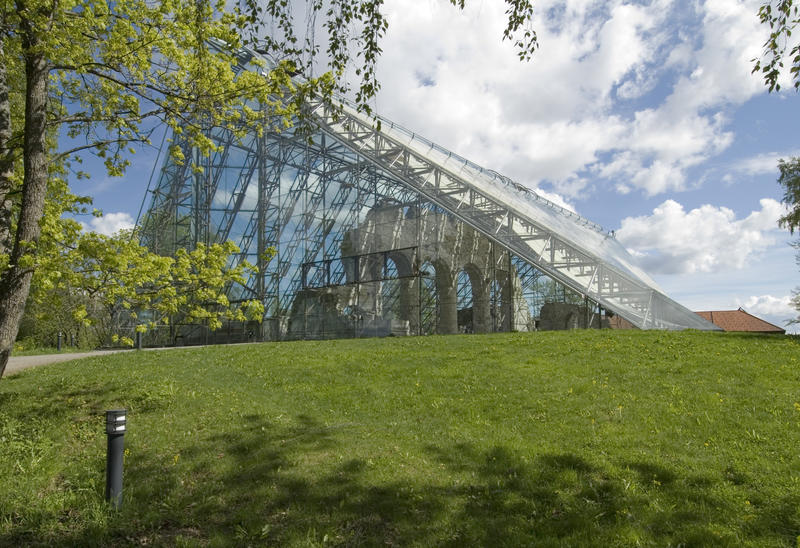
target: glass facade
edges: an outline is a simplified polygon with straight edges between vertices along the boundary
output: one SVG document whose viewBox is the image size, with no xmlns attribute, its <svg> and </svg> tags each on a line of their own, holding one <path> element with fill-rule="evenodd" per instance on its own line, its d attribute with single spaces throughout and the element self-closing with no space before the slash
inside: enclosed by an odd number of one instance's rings
<svg viewBox="0 0 800 548">
<path fill-rule="evenodd" d="M 260 299 L 266 307 L 265 319 L 251 338 L 263 340 L 304 339 L 548 329 L 607 326 L 672 329 L 715 327 L 667 297 L 648 276 L 637 268 L 622 245 L 596 225 L 537 196 L 533 192 L 496 173 L 480 167 L 388 121 L 375 128 L 375 121 L 346 106 L 336 111 L 321 103 L 309 105 L 317 129 L 312 138 L 287 131 L 237 139 L 222 130 L 209 135 L 223 147 L 209 158 L 195 158 L 204 168 L 201 174 L 167 159 L 153 188 L 150 208 L 140 221 L 142 242 L 156 252 L 169 255 L 179 247 L 232 240 L 242 249 L 239 257 L 260 268 L 246 283 L 229 289 L 231 300 Z M 267 262 L 264 252 L 271 247 L 278 253 Z M 196 153 L 184 145 L 184 156 Z"/>
</svg>

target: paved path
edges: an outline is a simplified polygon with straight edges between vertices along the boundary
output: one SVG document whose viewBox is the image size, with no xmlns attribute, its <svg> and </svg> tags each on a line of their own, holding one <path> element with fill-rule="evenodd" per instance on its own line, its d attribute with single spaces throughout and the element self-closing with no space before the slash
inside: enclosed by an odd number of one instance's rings
<svg viewBox="0 0 800 548">
<path fill-rule="evenodd" d="M 86 352 L 53 354 L 47 354 L 27 356 L 11 356 L 5 369 L 4 376 L 10 375 L 22 370 L 33 367 L 74 360 L 88 357 L 105 355 L 122 352 L 135 352 L 135 349 L 117 349 L 113 350 L 102 350 Z M 195 345 L 183 347 L 163 347 L 143 348 L 142 351 L 150 351 L 169 350 L 181 348 L 201 348 L 207 345 Z M 252 342 L 234 343 L 226 346 L 235 346 L 251 344 L 257 344 Z"/>
<path fill-rule="evenodd" d="M 129 352 L 133 350 L 122 349 L 120 350 L 107 350 L 73 353 L 48 354 L 25 356 L 11 356 L 5 369 L 4 376 L 13 374 L 17 372 L 28 368 L 79 359 L 94 356 L 104 355 L 121 352 Z"/>
</svg>

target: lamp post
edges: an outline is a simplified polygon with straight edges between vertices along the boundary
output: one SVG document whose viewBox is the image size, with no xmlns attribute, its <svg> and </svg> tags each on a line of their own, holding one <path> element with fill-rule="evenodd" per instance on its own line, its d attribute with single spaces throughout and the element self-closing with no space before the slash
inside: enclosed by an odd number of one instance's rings
<svg viewBox="0 0 800 548">
<path fill-rule="evenodd" d="M 117 511 L 122 505 L 122 481 L 123 469 L 124 435 L 126 428 L 126 410 L 122 409 L 106 410 L 107 457 L 106 468 L 106 482 L 105 499 L 110 502 Z"/>
</svg>

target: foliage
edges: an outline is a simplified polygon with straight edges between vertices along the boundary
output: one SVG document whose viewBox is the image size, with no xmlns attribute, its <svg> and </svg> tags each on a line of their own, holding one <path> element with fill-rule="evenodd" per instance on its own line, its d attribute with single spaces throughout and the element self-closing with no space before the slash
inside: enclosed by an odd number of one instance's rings
<svg viewBox="0 0 800 548">
<path fill-rule="evenodd" d="M 787 160 L 779 160 L 779 168 L 780 174 L 777 182 L 783 187 L 784 191 L 782 202 L 788 208 L 788 212 L 779 219 L 779 226 L 789 229 L 790 233 L 793 235 L 795 230 L 800 230 L 800 158 L 794 157 Z M 800 289 L 793 291 L 792 305 L 800 312 Z M 793 245 L 798 248 L 797 261 L 800 267 L 800 243 L 794 243 Z M 799 317 L 790 323 L 800 323 L 800 315 Z"/>
<path fill-rule="evenodd" d="M 758 13 L 761 24 L 769 26 L 770 34 L 763 46 L 763 52 L 760 58 L 753 59 L 754 65 L 752 72 L 761 72 L 765 83 L 770 92 L 780 90 L 779 78 L 784 68 L 784 58 L 788 59 L 790 63 L 790 68 L 789 72 L 795 89 L 800 89 L 800 42 L 797 42 L 787 51 L 792 39 L 792 34 L 800 22 L 800 13 L 793 0 L 768 0 L 760 8 Z"/>
<path fill-rule="evenodd" d="M 330 96 L 330 76 L 294 81 L 291 77 L 291 63 L 279 62 L 260 71 L 236 72 L 238 48 L 242 45 L 240 33 L 248 23 L 242 14 L 225 12 L 225 0 L 196 2 L 131 0 L 68 0 L 62 3 L 45 0 L 19 0 L 0 3 L 0 216 L 0 372 L 1 376 L 19 327 L 34 272 L 49 260 L 42 246 L 43 219 L 57 223 L 61 215 L 47 215 L 49 180 L 66 172 L 88 149 L 104 159 L 109 175 L 119 175 L 129 163 L 125 155 L 132 142 L 147 142 L 156 119 L 165 123 L 204 155 L 216 147 L 206 135 L 213 128 L 225 128 L 237 135 L 256 128 L 261 132 L 266 119 L 281 129 L 299 114 L 303 98 L 311 94 Z M 174 155 L 180 160 L 180 149 L 173 147 Z M 60 136 L 62 145 L 55 150 Z"/>
<path fill-rule="evenodd" d="M 101 345 L 94 329 L 82 319 L 77 318 L 73 312 L 81 307 L 91 309 L 92 302 L 83 294 L 63 289 L 49 291 L 46 298 L 42 299 L 30 294 L 14 348 L 14 354 L 19 355 L 22 351 L 41 348 L 56 347 L 58 335 L 62 334 L 62 343 L 64 347 L 75 347 L 83 349 L 95 348 Z"/>
<path fill-rule="evenodd" d="M 584 299 L 581 295 L 546 276 L 542 276 L 537 281 L 537 292 L 543 303 L 566 303 L 580 305 L 584 305 Z"/>
<path fill-rule="evenodd" d="M 795 230 L 800 229 L 800 157 L 794 157 L 787 160 L 780 159 L 778 165 L 780 173 L 778 183 L 783 187 L 784 191 L 782 202 L 789 209 L 788 213 L 779 219 L 779 226 L 786 228 L 793 234 Z"/>
<path fill-rule="evenodd" d="M 318 18 L 323 17 L 321 25 L 324 29 L 325 61 L 332 77 L 333 89 L 345 97 L 351 89 L 347 76 L 348 70 L 354 65 L 354 72 L 359 81 L 354 93 L 357 106 L 365 112 L 372 113 L 370 102 L 381 87 L 376 72 L 376 64 L 382 52 L 380 42 L 390 26 L 382 0 L 305 0 L 305 21 L 301 24 L 296 20 L 290 3 L 264 0 L 240 0 L 238 9 L 250 23 L 243 42 L 268 55 L 280 59 L 290 59 L 295 70 L 303 75 L 312 75 L 319 60 L 320 48 L 315 36 Z M 537 47 L 537 36 L 531 25 L 533 16 L 533 3 L 529 0 L 503 0 L 506 5 L 507 25 L 501 38 L 513 42 L 520 60 L 529 60 Z M 449 0 L 450 4 L 463 10 L 468 0 Z M 295 10 L 303 4 L 295 3 Z M 301 37 L 298 31 L 306 33 Z"/>
<path fill-rule="evenodd" d="M 20 338 L 26 339 L 23 348 L 54 346 L 59 332 L 64 333 L 64 344 L 74 340 L 79 347 L 95 347 L 98 341 L 73 315 L 73 311 L 86 300 L 82 294 L 70 291 L 59 282 L 68 267 L 63 260 L 63 254 L 67 248 L 74 247 L 81 236 L 81 225 L 70 216 L 88 214 L 89 198 L 75 195 L 70 191 L 65 179 L 62 166 L 54 165 L 48 183 L 47 198 L 43 215 L 40 222 L 42 233 L 36 245 L 36 253 L 27 257 L 36 273 L 33 284 L 33 293 L 38 296 L 27 301 L 25 314 L 20 325 Z M 0 255 L 4 260 L 9 255 Z"/>
<path fill-rule="evenodd" d="M 800 288 L 793 290 L 791 303 L 798 312 L 800 312 Z M 793 245 L 798 251 L 796 255 L 796 263 L 800 268 L 800 242 L 795 242 Z M 798 317 L 790 321 L 789 323 L 792 324 L 800 323 L 800 314 Z"/>
<path fill-rule="evenodd" d="M 206 156 L 217 147 L 208 135 L 217 127 L 241 136 L 250 131 L 262 132 L 267 124 L 278 131 L 303 118 L 305 99 L 315 95 L 329 101 L 336 90 L 347 91 L 344 76 L 355 48 L 356 72 L 362 79 L 355 98 L 361 108 L 369 111 L 368 101 L 379 89 L 374 68 L 388 23 L 382 11 L 383 0 L 308 0 L 310 37 L 301 42 L 295 32 L 291 1 L 242 0 L 231 11 L 226 0 L 180 1 L 108 0 L 3 0 L 0 7 L 0 377 L 15 340 L 35 269 L 39 258 L 48 179 L 89 150 L 103 158 L 109 175 L 120 175 L 127 166 L 131 143 L 147 142 L 157 119 L 170 126 L 177 138 Z M 522 59 L 528 59 L 536 46 L 536 35 L 529 26 L 532 15 L 530 0 L 506 0 L 508 23 L 503 38 L 513 40 Z M 324 13 L 330 71 L 312 78 L 315 57 L 319 49 L 313 37 L 317 14 Z M 249 60 L 261 70 L 238 71 L 242 45 L 251 45 L 275 61 L 268 66 L 256 59 Z M 170 149 L 177 162 L 190 162 L 194 171 L 203 171 L 194 158 L 185 159 L 182 148 L 174 144 Z M 56 148 L 57 137 L 65 137 L 66 146 Z M 464 0 L 451 0 L 457 7 L 464 7 Z"/>
<path fill-rule="evenodd" d="M 229 267 L 232 255 L 240 251 L 233 242 L 207 246 L 200 244 L 192 252 L 181 248 L 174 257 L 165 257 L 150 252 L 139 244 L 135 234 L 130 231 L 123 231 L 111 237 L 91 232 L 78 234 L 73 243 L 61 253 L 47 255 L 51 262 L 37 271 L 31 299 L 36 320 L 54 318 L 62 323 L 58 331 L 67 331 L 66 326 L 79 333 L 89 326 L 95 334 L 90 340 L 99 344 L 121 343 L 133 345 L 131 337 L 120 337 L 120 328 L 123 322 L 133 323 L 139 332 L 154 328 L 159 324 L 202 323 L 214 330 L 222 326 L 223 320 L 234 321 L 261 320 L 264 310 L 261 302 L 249 300 L 238 303 L 230 303 L 225 293 L 231 284 L 244 284 L 246 275 L 255 268 L 245 261 Z"/>
<path fill-rule="evenodd" d="M 588 331 L 259 344 L 128 353 L 22 371 L 0 385 L 0 545 L 98 545 L 441 546 L 794 546 L 800 531 L 800 458 L 799 345 L 797 337 L 721 333 Z M 102 422 L 103 409 L 128 408 L 123 509 L 117 514 L 103 505 L 105 438 Z"/>
</svg>

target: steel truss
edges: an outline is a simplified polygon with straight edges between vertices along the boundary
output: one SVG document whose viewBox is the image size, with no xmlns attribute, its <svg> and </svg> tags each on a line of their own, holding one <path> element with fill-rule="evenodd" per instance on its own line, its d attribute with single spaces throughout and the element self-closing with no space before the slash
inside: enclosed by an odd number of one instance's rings
<svg viewBox="0 0 800 548">
<path fill-rule="evenodd" d="M 140 220 L 142 242 L 158 253 L 170 254 L 180 247 L 232 240 L 242 249 L 238 258 L 258 266 L 258 271 L 243 285 L 230 288 L 230 300 L 259 298 L 265 305 L 268 317 L 280 324 L 288 315 L 298 294 L 318 283 L 309 265 L 323 265 L 325 284 L 340 284 L 345 279 L 347 238 L 375 236 L 362 228 L 371 211 L 386 207 L 413 210 L 419 236 L 425 216 L 449 215 L 483 235 L 504 253 L 507 266 L 502 267 L 509 290 L 512 274 L 520 281 L 522 292 L 534 292 L 543 273 L 583 298 L 589 311 L 588 299 L 640 328 L 674 329 L 715 327 L 668 297 L 644 273 L 635 268 L 623 246 L 594 223 L 538 197 L 535 193 L 503 176 L 476 165 L 383 118 L 379 125 L 347 104 L 338 109 L 320 101 L 308 105 L 310 116 L 318 128 L 309 142 L 308 135 L 289 131 L 237 138 L 229 131 L 208 132 L 220 148 L 208 158 L 194 158 L 202 174 L 167 159 L 163 166 L 146 215 Z M 430 332 L 432 304 L 423 301 L 438 298 L 417 264 L 414 271 L 396 277 L 418 276 L 419 332 Z M 500 276 L 493 279 L 490 294 L 493 310 L 500 302 Z M 267 264 L 265 252 L 269 246 L 277 248 L 277 256 Z M 178 140 L 186 159 L 198 154 Z M 388 292 L 393 300 L 388 308 L 398 306 L 396 288 Z M 544 303 L 528 302 L 534 311 Z M 458 300 L 467 298 L 460 287 Z"/>
<path fill-rule="evenodd" d="M 576 292 L 590 298 L 642 329 L 713 329 L 712 325 L 659 291 L 651 281 L 643 279 L 630 269 L 621 268 L 576 242 L 575 237 L 590 231 L 598 233 L 592 240 L 612 240 L 618 254 L 623 251 L 610 234 L 604 234 L 597 225 L 540 198 L 528 189 L 445 150 L 388 120 L 382 119 L 379 131 L 374 121 L 347 105 L 337 109 L 319 100 L 311 109 L 322 130 L 358 155 L 403 183 L 463 222 L 469 225 Z M 539 220 L 517 208 L 516 204 L 523 199 L 541 210 L 549 209 Z M 556 216 L 562 232 L 556 230 L 545 221 Z M 565 225 L 573 231 L 562 231 Z"/>
</svg>

